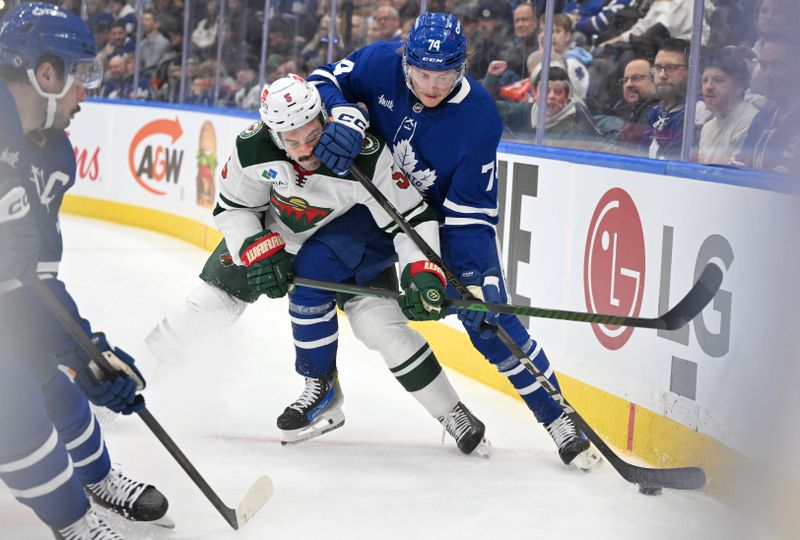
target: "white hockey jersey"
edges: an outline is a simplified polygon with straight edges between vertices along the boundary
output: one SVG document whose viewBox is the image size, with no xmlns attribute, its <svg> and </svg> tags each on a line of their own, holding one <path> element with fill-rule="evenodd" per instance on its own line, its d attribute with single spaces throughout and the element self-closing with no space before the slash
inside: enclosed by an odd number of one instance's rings
<svg viewBox="0 0 800 540">
<path fill-rule="evenodd" d="M 280 232 L 286 243 L 286 251 L 296 254 L 304 242 L 322 227 L 357 204 L 363 204 L 368 208 L 376 224 L 392 236 L 402 269 L 408 263 L 425 259 L 421 250 L 403 233 L 384 209 L 352 175 L 337 176 L 322 165 L 315 171 L 304 170 L 273 142 L 264 123 L 259 121 L 246 129 L 237 137 L 231 156 L 220 172 L 217 206 L 214 212 L 214 223 L 223 234 L 234 263 L 242 265 L 239 253 L 247 238 L 265 229 Z M 395 167 L 392 156 L 382 140 L 368 130 L 361 153 L 354 161 L 432 248 L 439 252 L 438 222 L 435 215 L 403 173 Z"/>
</svg>

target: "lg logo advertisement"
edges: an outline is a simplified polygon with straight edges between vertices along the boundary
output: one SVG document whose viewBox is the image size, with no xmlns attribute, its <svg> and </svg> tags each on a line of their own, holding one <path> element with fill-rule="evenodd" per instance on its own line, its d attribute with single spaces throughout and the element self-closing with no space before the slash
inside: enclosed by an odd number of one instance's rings
<svg viewBox="0 0 800 540">
<path fill-rule="evenodd" d="M 600 200 L 591 219 L 584 254 L 584 288 L 586 305 L 589 312 L 635 317 L 640 315 L 646 271 L 644 238 L 641 221 L 635 204 L 628 193 L 618 187 L 608 191 Z M 633 332 L 634 328 L 593 324 L 592 328 L 599 342 L 609 350 L 619 349 L 627 342 Z"/>
<path fill-rule="evenodd" d="M 178 117 L 173 119 L 159 119 L 149 122 L 139 129 L 132 139 L 128 153 L 128 165 L 130 172 L 138 185 L 151 194 L 159 196 L 165 196 L 171 188 L 177 185 L 184 157 L 184 150 L 177 148 L 177 144 L 184 134 Z"/>
</svg>

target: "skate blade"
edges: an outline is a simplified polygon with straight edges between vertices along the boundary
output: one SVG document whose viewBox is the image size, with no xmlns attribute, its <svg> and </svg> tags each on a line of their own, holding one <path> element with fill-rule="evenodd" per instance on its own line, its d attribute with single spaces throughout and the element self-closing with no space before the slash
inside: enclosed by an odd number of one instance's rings
<svg viewBox="0 0 800 540">
<path fill-rule="evenodd" d="M 470 454 L 487 459 L 491 456 L 492 448 L 491 442 L 487 439 L 483 438 L 476 448 Z"/>
<path fill-rule="evenodd" d="M 137 530 L 140 525 L 153 526 L 169 529 L 174 529 L 176 525 L 173 519 L 167 514 L 156 520 L 149 521 L 139 520 L 129 518 L 101 505 L 93 504 L 95 512 L 100 513 L 111 523 L 121 531 L 131 534 Z"/>
<path fill-rule="evenodd" d="M 343 426 L 345 419 L 343 411 L 337 410 L 322 418 L 318 418 L 315 422 L 297 430 L 282 430 L 282 436 L 281 445 L 291 445 L 301 443 L 313 439 Z"/>
<path fill-rule="evenodd" d="M 601 455 L 593 445 L 590 445 L 589 448 L 575 457 L 572 462 L 576 467 L 583 471 L 588 473 L 597 468 L 603 463 L 603 459 Z"/>
</svg>

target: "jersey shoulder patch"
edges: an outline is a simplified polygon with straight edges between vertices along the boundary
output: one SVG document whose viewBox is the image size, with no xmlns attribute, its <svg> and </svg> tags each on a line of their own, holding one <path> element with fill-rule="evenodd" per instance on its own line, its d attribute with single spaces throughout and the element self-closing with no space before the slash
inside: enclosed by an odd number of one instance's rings
<svg viewBox="0 0 800 540">
<path fill-rule="evenodd" d="M 270 137 L 262 121 L 260 121 L 253 124 L 239 134 L 236 140 L 236 147 L 239 160 L 242 167 L 245 168 L 267 162 L 274 161 L 285 161 L 288 159 L 285 153 L 276 146 Z"/>
<path fill-rule="evenodd" d="M 360 154 L 356 157 L 355 162 L 359 167 L 367 176 L 372 177 L 382 150 L 386 145 L 384 140 L 372 129 L 368 129 L 365 133 Z"/>
</svg>

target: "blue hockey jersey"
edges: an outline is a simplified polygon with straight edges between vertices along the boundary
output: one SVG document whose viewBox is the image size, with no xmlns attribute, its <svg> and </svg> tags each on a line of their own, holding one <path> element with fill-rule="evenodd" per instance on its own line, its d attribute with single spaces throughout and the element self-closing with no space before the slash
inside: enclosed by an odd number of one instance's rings
<svg viewBox="0 0 800 540">
<path fill-rule="evenodd" d="M 407 176 L 437 214 L 443 225 L 441 233 L 443 257 L 457 270 L 484 270 L 499 266 L 495 227 L 498 222 L 496 152 L 502 131 L 502 123 L 492 99 L 482 86 L 470 77 L 465 77 L 443 103 L 433 109 L 424 107 L 406 85 L 402 67 L 402 57 L 396 43 L 378 42 L 356 51 L 340 62 L 319 67 L 309 78 L 318 88 L 329 111 L 336 105 L 361 102 L 369 108 L 371 126 L 378 131 L 390 146 L 395 163 Z"/>
<path fill-rule="evenodd" d="M 49 357 L 77 345 L 30 288 L 31 280 L 38 275 L 82 324 L 87 333 L 91 331 L 88 323 L 79 317 L 77 306 L 62 282 L 57 279 L 57 273 L 63 250 L 58 214 L 65 193 L 75 182 L 76 164 L 72 146 L 63 130 L 51 130 L 28 137 L 24 135 L 12 96 L 4 85 L 0 82 L 0 108 L 7 123 L 0 132 L 0 316 L 3 322 L 2 338 L 18 343 L 19 347 L 38 358 Z"/>
</svg>

